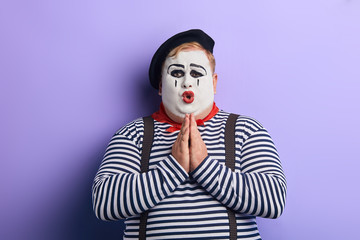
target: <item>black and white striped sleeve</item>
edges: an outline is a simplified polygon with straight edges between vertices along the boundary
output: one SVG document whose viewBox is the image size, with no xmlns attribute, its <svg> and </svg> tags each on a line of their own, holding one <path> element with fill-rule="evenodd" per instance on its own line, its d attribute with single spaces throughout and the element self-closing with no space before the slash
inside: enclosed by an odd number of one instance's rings
<svg viewBox="0 0 360 240">
<path fill-rule="evenodd" d="M 104 220 L 116 220 L 137 215 L 155 206 L 163 199 L 176 189 L 188 176 L 186 172 L 171 155 L 167 156 L 164 160 L 158 162 L 156 166 L 145 173 L 140 173 L 141 150 L 130 137 L 120 134 L 115 134 L 111 140 L 108 146 L 101 165 L 95 177 L 92 189 L 93 207 L 95 213 L 98 218 Z"/>
<path fill-rule="evenodd" d="M 251 134 L 245 141 L 241 148 L 241 150 L 237 149 L 240 159 L 240 170 L 233 171 L 212 157 L 208 157 L 191 173 L 198 183 L 205 189 L 215 198 L 224 205 L 240 213 L 269 218 L 278 218 L 282 213 L 285 205 L 286 195 L 286 183 L 285 176 L 282 169 L 278 154 L 271 138 L 268 133 L 264 128 L 260 128 Z"/>
</svg>

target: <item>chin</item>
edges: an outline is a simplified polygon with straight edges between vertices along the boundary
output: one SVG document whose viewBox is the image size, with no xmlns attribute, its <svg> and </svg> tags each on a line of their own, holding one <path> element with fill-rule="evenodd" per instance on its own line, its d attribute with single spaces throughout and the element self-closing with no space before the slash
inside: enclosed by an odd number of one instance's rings
<svg viewBox="0 0 360 240">
<path fill-rule="evenodd" d="M 195 113 L 197 109 L 196 110 L 193 106 L 187 105 L 183 106 L 178 107 L 178 112 L 184 115 L 187 114 Z"/>
<path fill-rule="evenodd" d="M 185 114 L 189 114 L 193 113 L 196 116 L 200 114 L 205 110 L 203 109 L 197 109 L 192 106 L 188 106 L 190 107 L 185 107 L 178 109 L 178 113 L 177 114 L 178 116 L 183 118 L 184 116 L 185 118 Z"/>
</svg>

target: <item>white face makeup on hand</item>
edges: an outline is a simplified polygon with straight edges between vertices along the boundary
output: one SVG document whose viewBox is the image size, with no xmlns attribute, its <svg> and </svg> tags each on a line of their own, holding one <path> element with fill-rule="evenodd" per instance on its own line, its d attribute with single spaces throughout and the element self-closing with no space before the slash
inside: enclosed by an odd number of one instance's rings
<svg viewBox="0 0 360 240">
<path fill-rule="evenodd" d="M 198 50 L 186 51 L 179 52 L 177 56 L 173 57 L 169 57 L 165 60 L 162 72 L 162 100 L 166 109 L 176 116 L 183 118 L 186 113 L 194 113 L 195 116 L 201 113 L 212 105 L 214 100 L 214 89 L 213 76 L 209 60 L 204 51 Z"/>
</svg>

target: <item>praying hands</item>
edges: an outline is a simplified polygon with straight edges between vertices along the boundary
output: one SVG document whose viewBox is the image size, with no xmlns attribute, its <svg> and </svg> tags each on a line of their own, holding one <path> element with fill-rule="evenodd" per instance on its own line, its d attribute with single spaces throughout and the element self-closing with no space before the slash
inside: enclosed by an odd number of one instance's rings
<svg viewBox="0 0 360 240">
<path fill-rule="evenodd" d="M 206 146 L 197 128 L 197 125 L 195 119 L 194 114 L 186 114 L 180 131 L 177 138 L 172 147 L 172 154 L 179 163 L 188 173 L 196 169 L 199 165 L 208 155 Z"/>
</svg>

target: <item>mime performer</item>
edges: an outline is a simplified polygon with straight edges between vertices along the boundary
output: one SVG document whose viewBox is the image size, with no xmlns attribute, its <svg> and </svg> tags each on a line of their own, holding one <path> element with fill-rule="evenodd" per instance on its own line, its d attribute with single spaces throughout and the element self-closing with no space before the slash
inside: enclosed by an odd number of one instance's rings
<svg viewBox="0 0 360 240">
<path fill-rule="evenodd" d="M 106 150 L 103 160 L 95 177 L 92 190 L 94 212 L 99 219 L 111 221 L 125 219 L 124 239 L 141 239 L 143 235 L 148 239 L 261 239 L 255 217 L 277 218 L 283 213 L 286 197 L 286 182 L 277 151 L 266 129 L 257 121 L 252 118 L 240 115 L 235 117 L 232 136 L 234 140 L 234 166 L 231 170 L 226 163 L 229 150 L 225 150 L 225 127 L 230 114 L 218 108 L 214 101 L 218 77 L 215 72 L 215 60 L 213 54 L 214 40 L 201 30 L 194 29 L 174 35 L 163 43 L 153 56 L 149 70 L 150 83 L 163 98 L 159 110 L 151 115 L 153 122 L 153 137 L 147 171 L 141 172 L 144 132 L 144 119 L 140 118 L 128 123 L 114 134 Z M 146 214 L 145 223 L 139 219 Z"/>
</svg>

